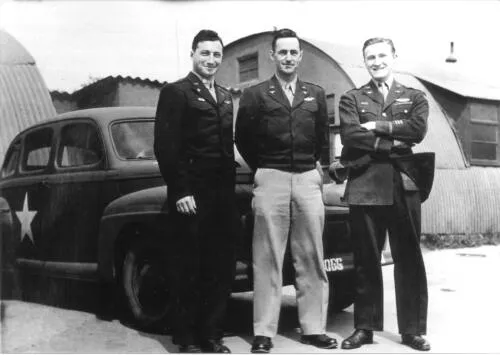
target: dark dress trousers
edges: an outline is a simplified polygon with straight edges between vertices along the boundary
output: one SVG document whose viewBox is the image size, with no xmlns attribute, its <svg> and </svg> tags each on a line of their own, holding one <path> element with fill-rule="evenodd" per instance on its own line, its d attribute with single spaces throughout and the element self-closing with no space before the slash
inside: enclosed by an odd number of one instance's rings
<svg viewBox="0 0 500 355">
<path fill-rule="evenodd" d="M 355 257 L 357 288 L 354 310 L 355 325 L 356 329 L 383 330 L 383 285 L 380 258 L 387 231 L 394 261 L 394 273 L 399 330 L 401 334 L 425 334 L 428 302 L 426 274 L 420 247 L 421 217 L 420 193 L 416 183 L 407 175 L 402 173 L 395 161 L 399 156 L 412 157 L 411 147 L 421 142 L 426 133 L 429 109 L 427 100 L 423 92 L 402 85 L 394 81 L 385 101 L 372 81 L 363 87 L 349 91 L 340 100 L 341 135 L 343 146 L 341 162 L 350 168 L 344 197 L 350 208 L 350 223 Z M 376 121 L 376 130 L 368 130 L 359 125 L 371 121 Z"/>
<path fill-rule="evenodd" d="M 217 101 L 195 74 L 190 73 L 187 77 L 162 88 L 157 106 L 154 147 L 160 170 L 167 184 L 170 230 L 167 237 L 169 274 L 172 282 L 174 310 L 174 342 L 185 345 L 209 339 L 219 339 L 221 335 L 221 325 L 225 312 L 227 300 L 230 294 L 235 265 L 234 248 L 239 220 L 235 200 L 235 170 L 233 140 L 233 107 L 230 93 L 216 84 Z M 184 215 L 177 212 L 175 202 L 188 195 L 193 195 L 197 206 L 196 215 Z"/>
</svg>

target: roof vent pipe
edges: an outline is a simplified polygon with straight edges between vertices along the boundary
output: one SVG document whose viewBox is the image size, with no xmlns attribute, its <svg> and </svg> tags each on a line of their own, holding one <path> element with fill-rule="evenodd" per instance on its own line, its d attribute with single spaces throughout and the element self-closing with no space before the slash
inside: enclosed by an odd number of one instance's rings
<svg viewBox="0 0 500 355">
<path fill-rule="evenodd" d="M 448 63 L 453 63 L 457 62 L 457 58 L 454 55 L 454 42 L 450 42 L 450 55 L 446 58 L 445 62 Z"/>
</svg>

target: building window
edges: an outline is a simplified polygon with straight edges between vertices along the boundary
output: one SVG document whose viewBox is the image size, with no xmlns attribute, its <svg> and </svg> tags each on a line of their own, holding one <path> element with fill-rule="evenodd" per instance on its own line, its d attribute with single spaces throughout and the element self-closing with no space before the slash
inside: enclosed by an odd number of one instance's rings
<svg viewBox="0 0 500 355">
<path fill-rule="evenodd" d="M 471 122 L 471 155 L 472 159 L 489 160 L 497 161 L 497 156 L 496 152 L 498 143 L 497 140 L 497 126 L 493 124 L 473 122 Z"/>
<path fill-rule="evenodd" d="M 239 82 L 244 82 L 249 81 L 254 79 L 258 79 L 258 53 L 255 53 L 238 58 L 239 68 Z"/>
<path fill-rule="evenodd" d="M 487 165 L 498 165 L 500 158 L 499 152 L 500 148 L 499 141 L 499 123 L 498 110 L 497 106 L 493 104 L 471 103 L 470 108 L 471 119 L 470 124 L 470 155 L 472 164 Z"/>
</svg>

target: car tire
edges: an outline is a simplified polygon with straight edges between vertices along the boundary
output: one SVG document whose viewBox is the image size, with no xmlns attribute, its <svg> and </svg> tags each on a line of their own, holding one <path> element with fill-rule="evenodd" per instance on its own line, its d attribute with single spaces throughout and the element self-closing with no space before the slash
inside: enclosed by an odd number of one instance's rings
<svg viewBox="0 0 500 355">
<path fill-rule="evenodd" d="M 330 312 L 338 313 L 342 311 L 352 305 L 354 301 L 355 295 L 355 275 L 354 271 L 347 271 L 345 272 L 338 273 L 329 276 L 329 283 L 330 287 L 329 294 L 329 308 Z"/>
<path fill-rule="evenodd" d="M 141 239 L 142 240 L 134 240 L 129 246 L 125 252 L 122 266 L 121 285 L 127 315 L 130 321 L 136 326 L 143 328 L 148 328 L 160 326 L 164 326 L 171 309 L 169 302 L 170 298 L 170 293 L 169 286 L 166 274 L 165 256 L 158 244 L 153 241 Z"/>
</svg>

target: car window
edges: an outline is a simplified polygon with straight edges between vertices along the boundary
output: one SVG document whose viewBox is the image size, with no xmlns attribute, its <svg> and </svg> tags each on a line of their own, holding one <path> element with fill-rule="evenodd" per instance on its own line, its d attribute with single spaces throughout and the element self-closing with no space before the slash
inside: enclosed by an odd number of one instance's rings
<svg viewBox="0 0 500 355">
<path fill-rule="evenodd" d="M 103 153 L 102 147 L 96 127 L 92 124 L 87 122 L 80 122 L 66 125 L 61 131 L 61 143 L 58 152 L 57 164 L 62 167 L 73 167 L 85 165 L 92 165 L 97 163 L 102 159 Z"/>
<path fill-rule="evenodd" d="M 30 171 L 44 169 L 49 163 L 49 162 L 53 132 L 51 128 L 43 128 L 27 134 L 24 141 L 25 148 L 23 155 L 22 164 L 23 170 Z"/>
<path fill-rule="evenodd" d="M 7 152 L 2 169 L 0 175 L 2 178 L 10 176 L 14 174 L 16 170 L 19 161 L 20 151 L 20 144 L 18 143 L 14 143 L 11 147 L 11 149 Z"/>
<path fill-rule="evenodd" d="M 139 120 L 135 121 L 127 121 L 114 123 L 111 128 L 113 143 L 120 158 L 125 159 L 155 159 L 153 147 L 154 135 L 154 121 L 150 120 Z"/>
</svg>

